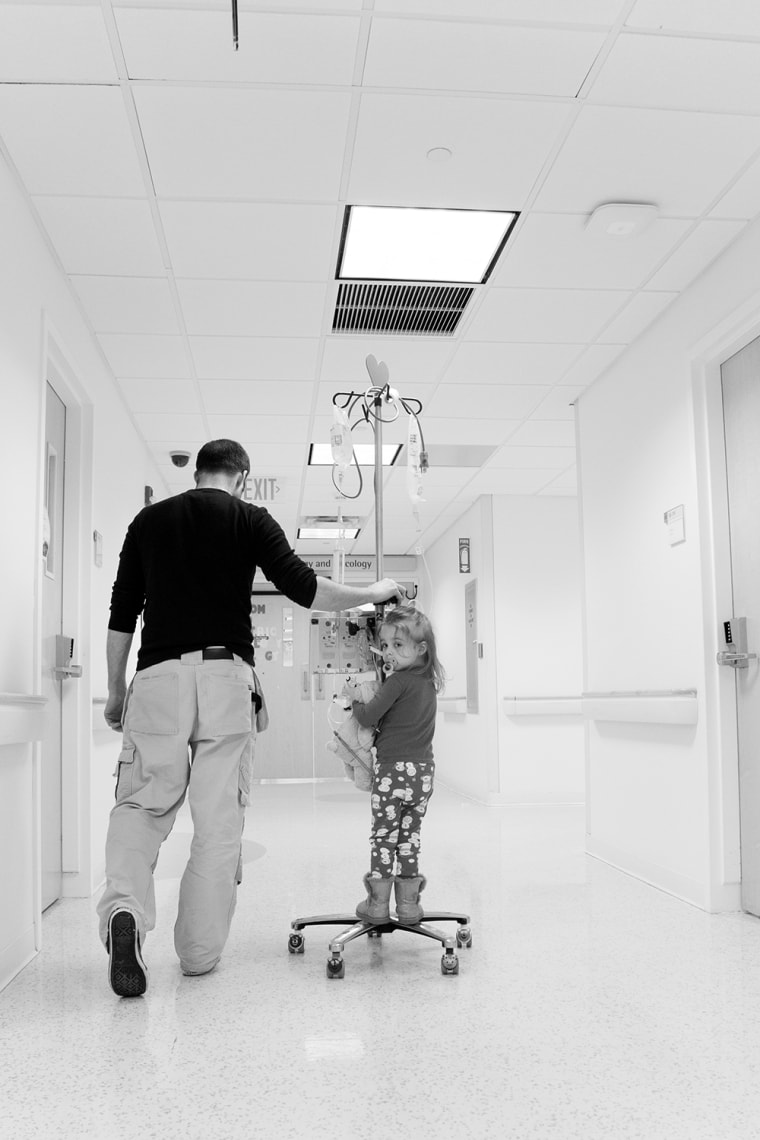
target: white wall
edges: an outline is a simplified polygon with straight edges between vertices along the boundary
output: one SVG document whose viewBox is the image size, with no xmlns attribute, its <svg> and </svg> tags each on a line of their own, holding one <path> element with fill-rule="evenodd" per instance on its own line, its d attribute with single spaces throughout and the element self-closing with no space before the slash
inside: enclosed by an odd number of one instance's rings
<svg viewBox="0 0 760 1140">
<path fill-rule="evenodd" d="M 583 731 L 580 715 L 511 715 L 505 697 L 580 697 L 582 675 L 580 570 L 577 506 L 574 498 L 482 497 L 425 554 L 433 585 L 420 595 L 421 608 L 430 608 L 442 660 L 450 677 L 440 708 L 435 744 L 437 779 L 468 796 L 488 804 L 582 802 L 585 793 Z M 478 637 L 485 653 L 479 664 L 479 713 L 465 713 L 465 587 L 475 578 L 478 583 Z M 471 574 L 459 573 L 458 538 L 469 537 L 471 544 Z"/>
<path fill-rule="evenodd" d="M 695 363 L 736 313 L 749 305 L 760 324 L 760 312 L 754 299 L 760 253 L 760 228 L 754 227 L 704 273 L 622 357 L 581 398 L 578 406 L 585 591 L 586 688 L 596 691 L 697 689 L 697 725 L 590 723 L 587 742 L 590 790 L 588 813 L 589 850 L 626 870 L 709 909 L 719 909 L 737 899 L 738 861 L 727 858 L 719 869 L 712 863 L 711 791 L 722 783 L 713 770 L 724 761 L 709 745 L 707 695 L 715 685 L 709 572 L 712 538 L 703 525 L 710 511 L 699 491 L 706 458 L 694 412 L 699 410 Z M 686 542 L 671 547 L 662 513 L 684 505 Z"/>
<path fill-rule="evenodd" d="M 499 792 L 498 741 L 498 706 L 496 676 L 496 640 L 493 634 L 493 530 L 490 498 L 484 496 L 471 508 L 426 552 L 425 562 L 430 578 L 424 579 L 419 601 L 420 608 L 429 613 L 434 627 L 440 657 L 447 674 L 446 690 L 439 702 L 439 714 L 434 744 L 437 778 L 448 786 L 484 803 Z M 478 666 L 479 712 L 475 714 L 460 711 L 466 696 L 466 637 L 465 588 L 473 580 L 478 581 L 479 637 L 484 646 L 484 657 Z M 459 574 L 459 537 L 469 537 L 471 574 Z"/>
<path fill-rule="evenodd" d="M 582 687 L 581 573 L 577 500 L 573 497 L 501 497 L 493 499 L 495 580 L 495 617 L 500 728 L 499 739 L 502 797 L 508 802 L 582 802 L 585 797 L 584 735 L 578 700 Z M 504 697 L 559 698 L 555 711 L 525 715 L 534 702 L 537 710 L 548 707 L 538 701 L 520 702 L 521 715 L 512 715 Z M 575 708 L 575 712 L 562 712 L 563 707 Z"/>
<path fill-rule="evenodd" d="M 113 769 L 119 741 L 115 735 L 93 751 L 91 728 L 92 696 L 106 695 L 104 647 L 109 597 L 125 527 L 143 504 L 143 485 L 160 483 L 67 284 L 41 235 L 10 171 L 0 159 L 0 418 L 0 446 L 6 475 L 0 483 L 0 511 L 5 556 L 0 562 L 0 802 L 3 806 L 0 845 L 0 988 L 40 944 L 38 902 L 39 723 L 45 709 L 30 699 L 40 692 L 40 653 L 37 602 L 40 583 L 42 434 L 48 350 L 53 354 L 73 404 L 70 419 L 81 434 L 80 493 L 71 536 L 80 571 L 70 589 L 70 610 L 79 609 L 73 631 L 85 676 L 67 694 L 72 734 L 66 743 L 64 803 L 65 894 L 89 895 L 102 875 L 102 839 L 113 790 L 102 774 Z M 92 530 L 104 533 L 103 568 L 92 565 Z"/>
</svg>

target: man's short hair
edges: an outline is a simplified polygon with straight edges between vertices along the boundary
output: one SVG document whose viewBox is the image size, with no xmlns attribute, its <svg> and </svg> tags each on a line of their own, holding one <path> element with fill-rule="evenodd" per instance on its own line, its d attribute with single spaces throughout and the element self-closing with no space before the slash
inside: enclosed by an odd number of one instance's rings
<svg viewBox="0 0 760 1140">
<path fill-rule="evenodd" d="M 207 442 L 199 451 L 196 462 L 196 472 L 218 473 L 222 472 L 229 475 L 236 475 L 242 472 L 250 472 L 251 468 L 249 456 L 243 447 L 237 442 L 227 439 L 220 439 Z"/>
</svg>

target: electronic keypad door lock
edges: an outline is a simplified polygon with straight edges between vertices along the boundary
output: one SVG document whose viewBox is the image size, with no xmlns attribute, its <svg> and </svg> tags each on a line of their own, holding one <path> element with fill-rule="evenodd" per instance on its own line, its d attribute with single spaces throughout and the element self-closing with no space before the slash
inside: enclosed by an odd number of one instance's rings
<svg viewBox="0 0 760 1140">
<path fill-rule="evenodd" d="M 733 618 L 723 623 L 722 629 L 725 648 L 717 653 L 716 658 L 718 664 L 731 667 L 735 669 L 747 669 L 751 660 L 758 660 L 758 653 L 748 652 L 747 635 L 747 618 Z"/>
<path fill-rule="evenodd" d="M 56 635 L 56 664 L 53 671 L 56 679 L 61 680 L 67 678 L 78 678 L 82 676 L 82 666 L 72 663 L 74 643 L 74 639 L 61 635 Z"/>
</svg>

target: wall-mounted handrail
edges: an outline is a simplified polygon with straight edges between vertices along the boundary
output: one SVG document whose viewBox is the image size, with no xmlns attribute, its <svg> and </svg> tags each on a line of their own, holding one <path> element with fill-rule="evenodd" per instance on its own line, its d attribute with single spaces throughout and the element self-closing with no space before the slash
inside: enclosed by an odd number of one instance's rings
<svg viewBox="0 0 760 1140">
<path fill-rule="evenodd" d="M 582 716 L 586 721 L 601 721 L 625 723 L 678 724 L 696 724 L 698 715 L 697 689 L 684 689 L 638 690 L 596 692 L 592 691 L 569 695 L 548 695 L 508 696 L 503 698 L 506 715 L 512 717 Z"/>
<path fill-rule="evenodd" d="M 605 691 L 584 691 L 581 695 L 583 699 L 653 698 L 696 698 L 698 691 L 694 688 L 688 689 L 637 690 Z"/>
</svg>

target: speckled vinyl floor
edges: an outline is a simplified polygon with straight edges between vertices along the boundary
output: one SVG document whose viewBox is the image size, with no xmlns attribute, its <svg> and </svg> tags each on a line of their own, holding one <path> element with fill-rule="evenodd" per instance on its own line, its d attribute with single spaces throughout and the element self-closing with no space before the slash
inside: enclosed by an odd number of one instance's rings
<svg viewBox="0 0 760 1140">
<path fill-rule="evenodd" d="M 423 867 L 430 881 L 422 900 L 431 908 L 463 909 L 472 915 L 473 948 L 459 950 L 460 974 L 442 976 L 438 943 L 398 932 L 347 946 L 345 978 L 331 981 L 325 971 L 330 929 L 308 929 L 304 956 L 286 951 L 293 917 L 354 909 L 366 862 L 367 798 L 345 783 L 258 786 L 247 824 L 245 877 L 229 944 L 218 969 L 204 978 L 183 978 L 173 953 L 172 932 L 178 881 L 189 844 L 189 818 L 182 812 L 157 868 L 158 925 L 144 947 L 151 980 L 146 998 L 118 1000 L 107 985 L 106 956 L 97 940 L 93 901 L 60 901 L 44 918 L 45 949 L 0 996 L 0 1135 L 4 1139 L 318 1140 L 404 1136 L 419 1140 L 453 1136 L 476 1140 L 757 1140 L 760 1126 L 760 922 L 743 915 L 710 916 L 584 855 L 582 807 L 483 808 L 438 788 L 425 824 Z"/>
</svg>

